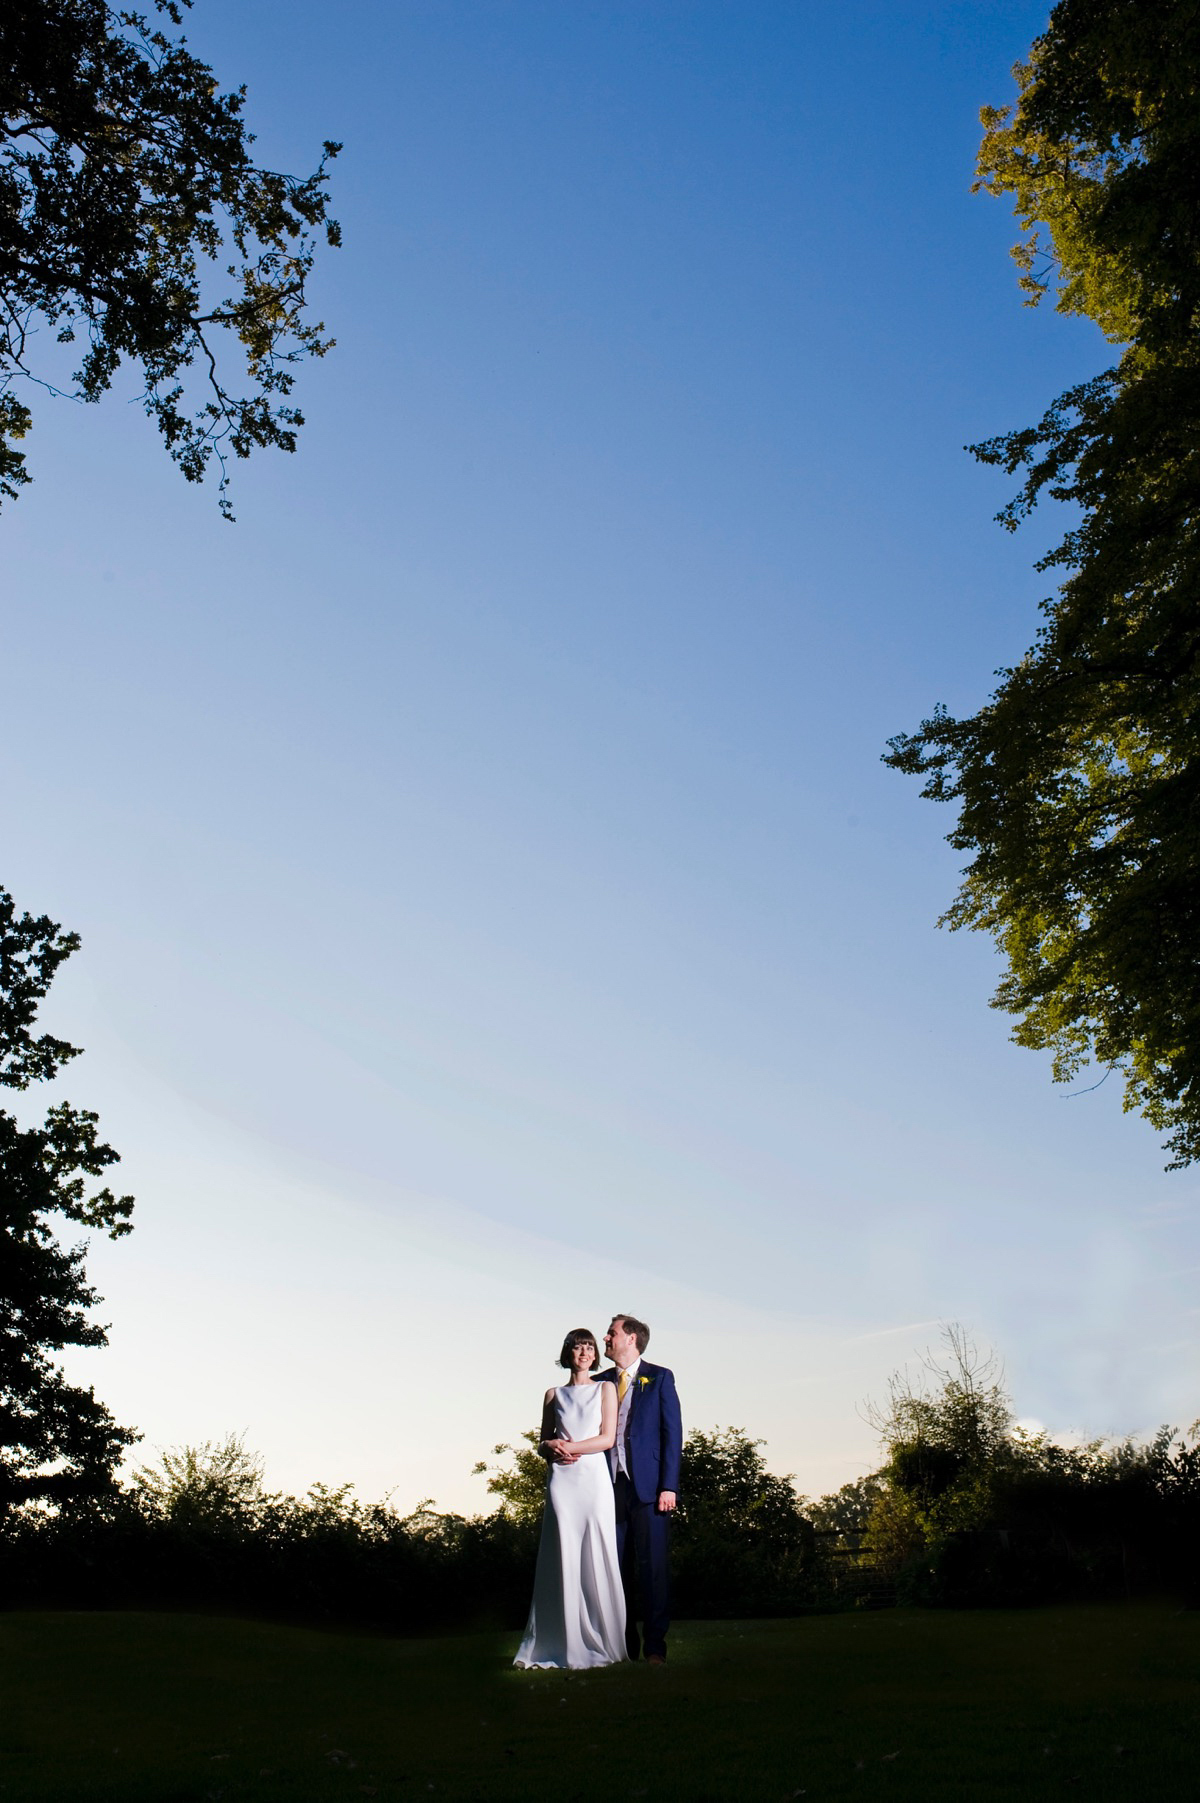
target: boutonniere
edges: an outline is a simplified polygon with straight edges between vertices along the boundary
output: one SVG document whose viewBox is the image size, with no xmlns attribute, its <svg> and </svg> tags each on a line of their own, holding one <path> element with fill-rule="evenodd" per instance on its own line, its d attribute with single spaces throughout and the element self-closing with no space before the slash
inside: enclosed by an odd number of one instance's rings
<svg viewBox="0 0 1200 1803">
<path fill-rule="evenodd" d="M 649 1386 L 653 1381 L 652 1377 L 645 1375 L 639 1375 L 637 1380 L 639 1388 L 643 1388 Z"/>
</svg>

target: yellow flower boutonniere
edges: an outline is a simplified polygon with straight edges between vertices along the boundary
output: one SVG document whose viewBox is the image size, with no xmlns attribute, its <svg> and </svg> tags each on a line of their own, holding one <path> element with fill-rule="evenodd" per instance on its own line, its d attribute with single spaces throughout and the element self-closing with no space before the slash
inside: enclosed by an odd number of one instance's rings
<svg viewBox="0 0 1200 1803">
<path fill-rule="evenodd" d="M 649 1386 L 652 1382 L 652 1378 L 646 1375 L 639 1375 L 638 1382 L 639 1387 L 642 1388 Z"/>
</svg>

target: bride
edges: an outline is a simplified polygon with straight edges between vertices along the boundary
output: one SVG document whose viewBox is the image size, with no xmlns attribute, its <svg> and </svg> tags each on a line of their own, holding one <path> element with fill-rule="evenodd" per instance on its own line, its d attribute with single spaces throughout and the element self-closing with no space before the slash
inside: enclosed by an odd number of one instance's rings
<svg viewBox="0 0 1200 1803">
<path fill-rule="evenodd" d="M 626 1660 L 624 1598 L 617 1554 L 614 1489 L 605 1455 L 615 1442 L 618 1403 L 615 1384 L 594 1382 L 592 1375 L 599 1363 L 599 1348 L 592 1332 L 582 1329 L 567 1334 L 558 1362 L 571 1373 L 569 1382 L 545 1393 L 539 1451 L 551 1460 L 532 1604 L 525 1634 L 513 1664 L 520 1667 L 591 1668 Z"/>
</svg>

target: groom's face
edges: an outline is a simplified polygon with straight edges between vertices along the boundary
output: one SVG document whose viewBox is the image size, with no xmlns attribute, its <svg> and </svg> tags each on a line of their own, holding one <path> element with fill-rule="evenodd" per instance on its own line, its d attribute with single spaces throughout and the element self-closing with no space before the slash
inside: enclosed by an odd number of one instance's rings
<svg viewBox="0 0 1200 1803">
<path fill-rule="evenodd" d="M 625 1331 L 625 1324 L 623 1318 L 615 1318 L 605 1336 L 605 1349 L 607 1354 L 619 1368 L 624 1369 L 638 1357 L 636 1337 Z"/>
</svg>

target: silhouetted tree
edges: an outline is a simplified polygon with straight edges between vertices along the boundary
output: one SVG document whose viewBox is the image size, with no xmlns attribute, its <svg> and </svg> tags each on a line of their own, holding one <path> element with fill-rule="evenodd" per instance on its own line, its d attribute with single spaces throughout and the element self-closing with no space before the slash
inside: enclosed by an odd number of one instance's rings
<svg viewBox="0 0 1200 1803">
<path fill-rule="evenodd" d="M 263 1458 L 245 1447 L 244 1436 L 231 1432 L 221 1441 L 163 1449 L 157 1465 L 139 1468 L 134 1479 L 134 1491 L 149 1511 L 177 1521 L 208 1524 L 247 1517 L 263 1499 Z"/>
<path fill-rule="evenodd" d="M 97 1115 L 62 1102 L 50 1107 L 41 1126 L 23 1126 L 13 1114 L 0 1109 L 0 1508 L 37 1497 L 63 1499 L 107 1491 L 122 1452 L 138 1435 L 118 1426 L 92 1390 L 70 1385 L 52 1357 L 66 1347 L 106 1345 L 106 1331 L 87 1314 L 99 1298 L 85 1279 L 83 1246 L 64 1247 L 55 1236 L 56 1217 L 118 1238 L 129 1232 L 133 1198 L 87 1185 L 119 1160 L 115 1151 L 97 1138 Z M 45 917 L 17 916 L 11 896 L 0 888 L 0 1086 L 18 1091 L 52 1078 L 79 1049 L 49 1034 L 33 1035 L 36 1011 L 58 967 L 79 946 L 79 938 Z"/>
<path fill-rule="evenodd" d="M 220 505 L 228 518 L 226 454 L 244 458 L 261 445 L 292 451 L 303 415 L 288 403 L 296 363 L 330 349 L 322 323 L 308 320 L 306 287 L 318 234 L 336 246 L 339 227 L 327 215 L 326 168 L 340 146 L 327 141 L 315 172 L 299 179 L 256 165 L 242 114 L 245 90 L 221 94 L 211 69 L 142 15 L 95 0 L 6 0 L 0 12 L 0 494 L 12 498 L 29 478 L 20 444 L 32 417 L 12 386 L 19 375 L 82 401 L 98 401 L 124 361 L 137 366 L 144 384 L 142 403 L 186 478 L 199 482 L 214 456 L 220 468 Z M 61 376 L 53 359 L 30 364 L 40 325 L 60 344 L 82 343 L 82 360 L 71 376 Z M 178 26 L 188 0 L 153 0 L 157 11 Z M 231 358 L 243 365 L 242 379 L 227 374 Z"/>
</svg>

